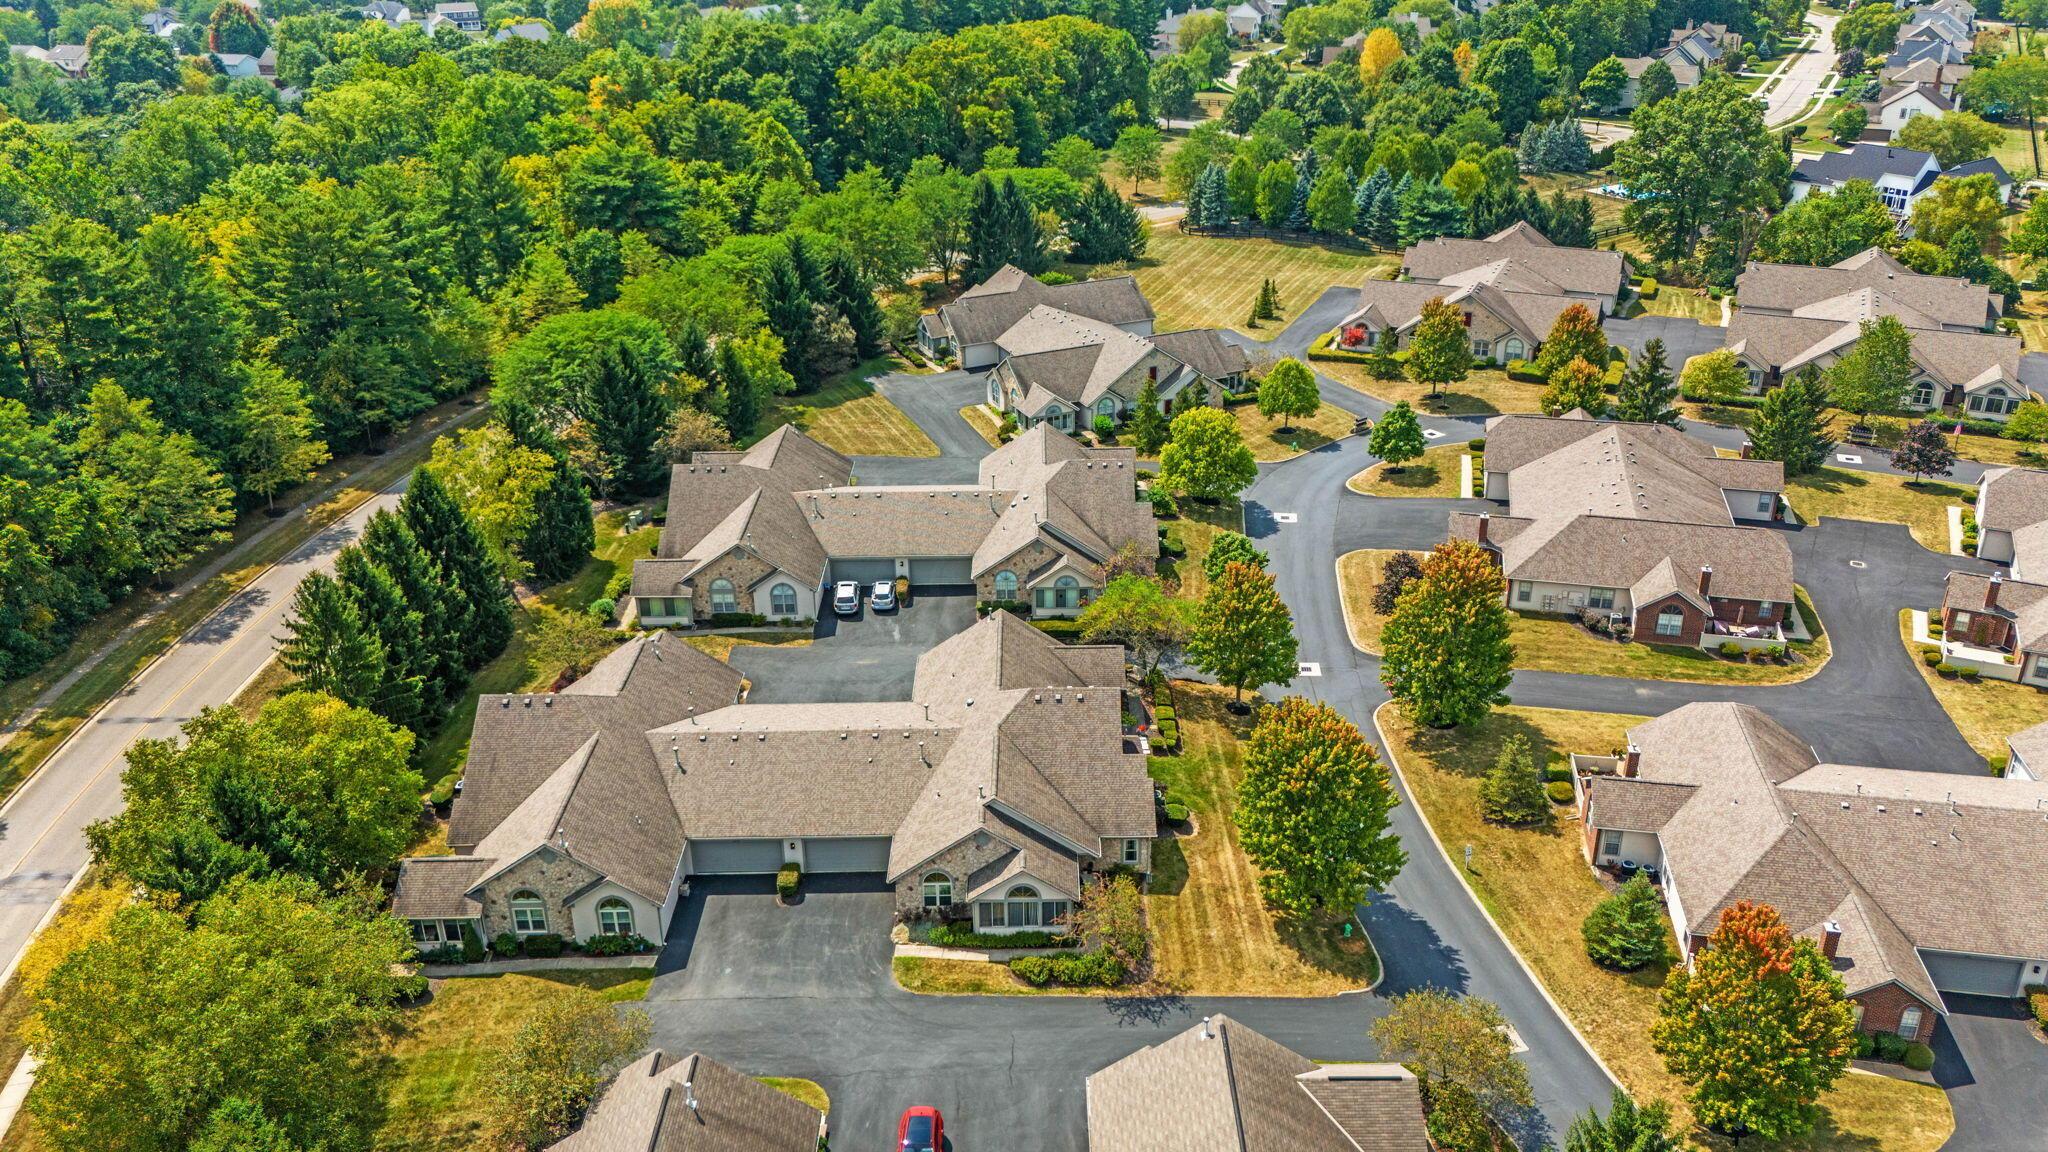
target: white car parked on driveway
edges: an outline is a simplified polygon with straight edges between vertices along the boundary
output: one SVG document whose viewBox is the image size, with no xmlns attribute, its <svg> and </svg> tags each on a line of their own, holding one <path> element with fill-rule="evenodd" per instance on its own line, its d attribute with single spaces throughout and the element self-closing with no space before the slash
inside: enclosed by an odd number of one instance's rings
<svg viewBox="0 0 2048 1152">
<path fill-rule="evenodd" d="M 833 604 L 835 612 L 842 616 L 853 616 L 858 614 L 861 604 L 860 585 L 853 581 L 840 581 L 835 584 Z"/>
<path fill-rule="evenodd" d="M 870 607 L 876 611 L 892 611 L 897 607 L 892 581 L 876 581 L 873 585 L 870 597 Z"/>
</svg>

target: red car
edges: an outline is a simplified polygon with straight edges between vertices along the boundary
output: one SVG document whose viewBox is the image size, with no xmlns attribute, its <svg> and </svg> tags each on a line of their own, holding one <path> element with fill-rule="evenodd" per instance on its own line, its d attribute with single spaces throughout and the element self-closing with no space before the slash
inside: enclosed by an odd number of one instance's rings
<svg viewBox="0 0 2048 1152">
<path fill-rule="evenodd" d="M 899 1152 L 944 1152 L 943 1118 L 938 1109 L 930 1106 L 913 1106 L 905 1111 L 899 1121 L 898 1144 Z"/>
</svg>

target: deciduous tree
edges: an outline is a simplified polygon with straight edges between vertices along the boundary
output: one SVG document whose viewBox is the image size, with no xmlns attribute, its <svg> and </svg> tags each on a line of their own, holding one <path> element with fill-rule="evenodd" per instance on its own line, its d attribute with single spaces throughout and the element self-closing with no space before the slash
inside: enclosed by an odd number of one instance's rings
<svg viewBox="0 0 2048 1152">
<path fill-rule="evenodd" d="M 1734 79 L 1718 69 L 1709 71 L 1698 86 L 1638 109 L 1633 118 L 1634 133 L 1616 146 L 1613 174 L 1631 193 L 1623 219 L 1661 260 L 1682 260 L 1692 257 L 1701 240 L 1711 233 L 1731 241 L 1730 257 L 1739 265 L 1764 215 L 1782 204 L 1790 173 L 1789 157 L 1763 124 L 1763 110 Z"/>
<path fill-rule="evenodd" d="M 1244 564 L 1231 563 L 1212 584 L 1197 613 L 1187 646 L 1188 655 L 1194 665 L 1233 689 L 1237 701 L 1241 702 L 1245 690 L 1290 682 L 1296 674 L 1297 641 L 1293 633 L 1291 614 L 1277 593 L 1273 578 L 1263 570 Z"/>
<path fill-rule="evenodd" d="M 1407 860 L 1396 836 L 1388 831 L 1388 816 L 1396 801 L 1388 772 L 1356 727 L 1328 705 L 1292 696 L 1266 711 L 1244 746 L 1244 773 L 1233 818 L 1247 856 L 1260 868 L 1259 886 L 1268 905 L 1293 918 L 1344 914 L 1390 882 Z"/>
<path fill-rule="evenodd" d="M 1725 403 L 1743 394 L 1750 386 L 1748 371 L 1731 350 L 1720 348 L 1693 357 L 1687 361 L 1680 378 L 1684 397 L 1706 403 Z"/>
<path fill-rule="evenodd" d="M 1859 321 L 1859 338 L 1826 372 L 1825 379 L 1834 404 L 1859 416 L 1893 412 L 1903 407 L 1913 386 L 1914 365 L 1911 334 L 1896 317 L 1888 315 Z"/>
<path fill-rule="evenodd" d="M 1320 397 L 1312 370 L 1290 356 L 1278 362 L 1259 383 L 1257 404 L 1261 414 L 1271 419 L 1283 417 L 1306 417 L 1314 415 L 1320 407 Z M 1280 430 L 1288 431 L 1284 423 Z"/>
<path fill-rule="evenodd" d="M 275 493 L 306 480 L 315 468 L 329 460 L 327 445 L 316 436 L 318 427 L 301 385 L 266 363 L 252 363 L 242 396 L 241 415 L 242 432 L 238 447 L 237 475 L 244 490 L 264 496 L 266 507 L 274 508 Z"/>
<path fill-rule="evenodd" d="M 1740 900 L 1722 912 L 1717 926 L 1690 966 L 1673 969 L 1665 985 L 1650 1039 L 1672 1073 L 1693 1088 L 1689 1097 L 1696 1119 L 1710 1129 L 1729 1136 L 1757 1135 L 1768 1141 L 1792 1140 L 1811 1130 L 1821 1115 L 1816 1100 L 1845 1072 L 1854 1050 L 1855 1021 L 1840 978 L 1812 940 L 1796 939 L 1772 907 Z"/>
<path fill-rule="evenodd" d="M 1132 181 L 1134 196 L 1143 181 L 1157 179 L 1161 172 L 1164 138 L 1158 128 L 1144 124 L 1126 126 L 1120 130 L 1110 149 L 1110 156 L 1120 172 Z"/>
<path fill-rule="evenodd" d="M 1916 481 L 1924 476 L 1948 476 L 1956 460 L 1956 454 L 1940 425 L 1930 420 L 1913 423 L 1891 456 L 1894 466 L 1909 473 Z"/>
<path fill-rule="evenodd" d="M 1125 574 L 1112 579 L 1085 609 L 1077 620 L 1088 643 L 1119 643 L 1130 650 L 1136 664 L 1148 674 L 1166 657 L 1179 650 L 1187 641 L 1191 624 L 1190 604 L 1167 594 L 1156 577 L 1139 574 Z"/>
<path fill-rule="evenodd" d="M 1513 650 L 1508 641 L 1509 621 L 1505 604 L 1505 582 L 1498 567 L 1477 544 L 1454 539 L 1438 547 L 1421 563 L 1421 576 L 1402 592 L 1382 633 L 1382 681 L 1412 719 L 1431 728 L 1445 728 L 1478 722 L 1495 706 L 1506 702 L 1505 690 L 1511 677 Z"/>
<path fill-rule="evenodd" d="M 1398 402 L 1375 422 L 1368 439 L 1368 452 L 1386 462 L 1389 473 L 1398 473 L 1407 462 L 1423 455 L 1427 444 L 1418 419 L 1407 401 Z"/>
<path fill-rule="evenodd" d="M 1242 563 L 1262 570 L 1266 568 L 1269 558 L 1267 554 L 1257 549 L 1249 538 L 1239 533 L 1224 531 L 1215 536 L 1203 561 L 1204 574 L 1211 583 L 1220 580 L 1228 564 Z"/>
<path fill-rule="evenodd" d="M 1848 181 L 1833 192 L 1817 192 L 1787 206 L 1768 222 L 1756 248 L 1759 258 L 1773 262 L 1828 266 L 1872 247 L 1890 248 L 1897 243 L 1897 229 L 1891 214 L 1879 198 L 1874 185 L 1865 180 Z"/>
<path fill-rule="evenodd" d="M 1477 997 L 1458 997 L 1434 988 L 1408 992 L 1394 999 L 1388 1013 L 1371 1025 L 1371 1034 L 1383 1058 L 1408 1064 L 1431 1083 L 1453 1083 L 1471 1094 L 1480 1106 L 1497 1117 L 1508 1109 L 1531 1107 L 1533 1099 L 1526 1072 L 1511 1050 L 1505 1018 L 1494 1003 Z"/>
<path fill-rule="evenodd" d="M 645 1013 L 635 1010 L 619 1014 L 611 1004 L 589 991 L 571 987 L 547 998 L 529 1013 L 507 1046 L 497 1054 L 485 1073 L 485 1091 L 492 1104 L 489 1112 L 493 1134 L 502 1145 L 527 1150 L 537 1150 L 566 1137 L 616 1072 L 647 1047 L 652 1026 Z"/>
<path fill-rule="evenodd" d="M 1908 119 L 1898 133 L 1895 142 L 1904 147 L 1932 153 L 1943 169 L 1988 156 L 2004 134 L 2000 129 L 1968 111 L 1953 111 L 1940 116 L 1919 116 Z"/>
<path fill-rule="evenodd" d="M 1554 379 L 1557 373 L 1574 359 L 1581 359 L 1595 366 L 1605 365 L 1608 357 L 1608 343 L 1596 315 L 1582 303 L 1572 303 L 1565 307 L 1556 318 L 1536 358 L 1535 369 L 1547 379 Z"/>
<path fill-rule="evenodd" d="M 1233 417 L 1225 411 L 1205 405 L 1184 410 L 1172 419 L 1170 441 L 1162 451 L 1158 482 L 1170 490 L 1209 504 L 1232 495 L 1252 483 L 1257 477 L 1256 460 L 1245 443 Z"/>
<path fill-rule="evenodd" d="M 1409 380 L 1426 386 L 1428 396 L 1440 395 L 1443 385 L 1465 380 L 1471 361 L 1469 338 L 1461 310 L 1437 296 L 1423 304 L 1418 322 L 1409 343 L 1405 372 Z"/>
</svg>

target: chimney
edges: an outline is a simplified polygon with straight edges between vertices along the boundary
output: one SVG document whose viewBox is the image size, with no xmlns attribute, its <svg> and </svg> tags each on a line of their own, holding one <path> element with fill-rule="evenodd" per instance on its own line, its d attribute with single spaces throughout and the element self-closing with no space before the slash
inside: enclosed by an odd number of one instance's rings
<svg viewBox="0 0 2048 1152">
<path fill-rule="evenodd" d="M 1740 447 L 1739 454 L 1740 458 L 1745 460 L 1753 458 L 1753 444 L 1746 438 Z"/>
<path fill-rule="evenodd" d="M 1620 775 L 1624 778 L 1634 779 L 1639 774 L 1640 758 L 1640 748 L 1630 743 L 1626 749 L 1621 767 Z"/>
<path fill-rule="evenodd" d="M 1830 920 L 1823 925 L 1823 932 L 1821 944 L 1821 950 L 1827 959 L 1832 960 L 1836 959 L 1841 933 L 1841 927 L 1838 922 Z"/>
<path fill-rule="evenodd" d="M 1482 512 L 1478 514 L 1477 529 L 1477 542 L 1483 546 L 1489 544 L 1490 520 L 1490 513 Z"/>
<path fill-rule="evenodd" d="M 1698 588 L 1702 597 L 1710 596 L 1710 590 L 1712 575 L 1712 566 L 1702 566 L 1699 575 Z"/>
<path fill-rule="evenodd" d="M 2002 576 L 1995 573 L 1989 579 L 1985 596 L 1985 606 L 1988 610 L 1998 607 L 1998 598 L 2002 583 Z"/>
</svg>

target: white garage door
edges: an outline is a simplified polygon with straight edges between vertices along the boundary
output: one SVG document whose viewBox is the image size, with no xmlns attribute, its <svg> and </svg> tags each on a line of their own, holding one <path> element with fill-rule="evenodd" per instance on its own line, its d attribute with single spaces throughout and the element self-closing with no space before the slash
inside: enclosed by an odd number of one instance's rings
<svg viewBox="0 0 2048 1152">
<path fill-rule="evenodd" d="M 834 581 L 852 580 L 866 585 L 876 581 L 891 580 L 895 577 L 894 559 L 881 558 L 877 559 L 837 559 L 832 562 L 832 577 Z"/>
<path fill-rule="evenodd" d="M 910 579 L 914 585 L 965 584 L 972 582 L 972 558 L 954 559 L 912 559 L 910 566 Z"/>
<path fill-rule="evenodd" d="M 806 870 L 813 873 L 832 872 L 884 872 L 887 868 L 891 842 L 889 837 L 864 838 L 806 839 L 803 844 Z"/>
<path fill-rule="evenodd" d="M 2019 994 L 2024 965 L 2023 961 L 1945 953 L 1923 952 L 1922 957 L 1935 986 L 1940 991 L 2013 998 Z"/>
<path fill-rule="evenodd" d="M 777 871 L 783 863 L 782 841 L 771 839 L 734 839 L 730 840 L 694 840 L 690 842 L 691 868 L 693 874 L 772 873 Z"/>
</svg>

